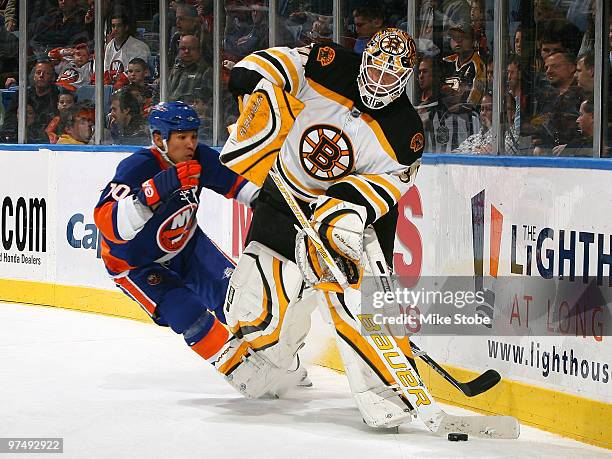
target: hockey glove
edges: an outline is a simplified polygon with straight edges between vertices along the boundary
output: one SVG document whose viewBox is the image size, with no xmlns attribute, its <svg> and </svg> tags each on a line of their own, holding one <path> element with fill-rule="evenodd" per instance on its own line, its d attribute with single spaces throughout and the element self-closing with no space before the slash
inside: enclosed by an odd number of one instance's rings
<svg viewBox="0 0 612 459">
<path fill-rule="evenodd" d="M 361 261 L 363 250 L 363 235 L 367 213 L 364 207 L 336 199 L 323 196 L 318 199 L 312 222 L 313 228 L 317 231 L 322 242 L 326 247 L 339 268 L 345 275 L 349 283 L 354 285 L 359 283 L 363 270 Z M 326 264 L 320 256 L 311 242 L 301 231 L 296 238 L 296 261 L 304 276 L 306 282 L 313 286 L 323 289 L 338 290 L 338 286 Z"/>
<path fill-rule="evenodd" d="M 160 172 L 150 179 L 144 182 L 141 189 L 137 194 L 138 200 L 145 205 L 151 207 L 163 202 L 167 202 L 177 190 L 184 190 L 198 186 L 201 167 L 198 161 L 194 160 L 183 162 L 175 166 Z"/>
</svg>

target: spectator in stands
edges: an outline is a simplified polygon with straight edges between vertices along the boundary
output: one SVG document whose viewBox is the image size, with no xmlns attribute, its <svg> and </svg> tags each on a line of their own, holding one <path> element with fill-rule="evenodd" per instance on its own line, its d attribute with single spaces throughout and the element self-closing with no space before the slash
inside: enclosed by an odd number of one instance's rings
<svg viewBox="0 0 612 459">
<path fill-rule="evenodd" d="M 356 39 L 353 50 L 358 54 L 362 54 L 368 42 L 375 33 L 384 28 L 385 24 L 385 18 L 384 13 L 380 8 L 374 7 L 358 7 L 353 10 L 352 14 L 357 36 Z"/>
<path fill-rule="evenodd" d="M 418 68 L 418 83 L 420 92 L 418 105 L 414 104 L 422 121 L 425 135 L 425 142 L 429 151 L 437 151 L 437 142 L 436 137 L 439 126 L 439 122 L 444 112 L 443 107 L 439 100 L 439 75 L 438 66 L 434 66 L 434 59 L 430 56 L 423 56 L 420 61 Z"/>
<path fill-rule="evenodd" d="M 4 29 L 0 25 L 0 82 L 4 82 L 9 78 L 13 78 L 17 77 L 18 67 L 18 49 L 19 45 L 18 38 L 12 33 Z"/>
<path fill-rule="evenodd" d="M 130 84 L 125 87 L 132 91 L 138 91 L 138 97 L 141 101 L 143 106 L 143 113 L 146 115 L 156 99 L 157 94 L 154 94 L 154 88 L 147 84 L 150 73 L 148 65 L 141 58 L 135 58 L 130 61 L 127 74 Z"/>
<path fill-rule="evenodd" d="M 61 144 L 71 144 L 84 145 L 89 143 L 93 134 L 93 127 L 95 123 L 95 115 L 94 110 L 89 104 L 77 104 L 62 112 L 60 116 L 59 130 L 62 134 L 56 143 Z"/>
<path fill-rule="evenodd" d="M 451 88 L 448 84 L 444 83 L 441 87 L 440 95 L 441 109 L 442 115 L 439 120 L 436 130 L 436 151 L 449 153 L 458 147 L 462 141 L 479 130 L 480 126 L 479 113 L 476 109 L 475 105 L 463 102 L 462 91 Z"/>
<path fill-rule="evenodd" d="M 58 71 L 59 76 L 56 84 L 65 88 L 71 91 L 76 91 L 76 89 L 82 86 L 91 84 L 92 76 L 94 72 L 94 64 L 87 45 L 88 44 L 82 43 L 73 48 L 57 48 L 49 53 L 50 57 L 59 57 L 61 60 L 60 64 L 56 65 L 56 71 Z"/>
<path fill-rule="evenodd" d="M 142 114 L 142 107 L 137 98 L 133 96 L 131 92 L 125 88 L 111 94 L 111 110 L 110 115 L 111 133 L 114 144 L 120 144 L 141 145 L 150 142 L 150 136 L 147 123 Z"/>
<path fill-rule="evenodd" d="M 201 141 L 206 143 L 212 141 L 212 92 L 207 89 L 196 88 L 193 94 L 183 98 L 184 102 L 192 106 L 197 113 L 201 123 L 198 133 L 198 139 Z"/>
<path fill-rule="evenodd" d="M 576 80 L 578 85 L 584 92 L 586 96 L 592 95 L 594 90 L 594 73 L 595 71 L 594 66 L 595 62 L 594 57 L 594 53 L 592 51 L 578 57 L 576 65 Z"/>
<path fill-rule="evenodd" d="M 76 94 L 73 92 L 66 89 L 62 88 L 59 93 L 57 107 L 59 114 L 54 117 L 50 122 L 45 130 L 48 137 L 49 143 L 53 144 L 57 143 L 59 137 L 58 132 L 58 127 L 61 119 L 60 116 L 63 112 L 76 104 Z"/>
<path fill-rule="evenodd" d="M 522 48 L 522 26 L 520 25 L 516 28 L 514 36 L 514 52 L 517 56 L 521 56 Z"/>
<path fill-rule="evenodd" d="M 460 102 L 475 105 L 479 103 L 486 88 L 486 71 L 485 66 L 480 56 L 473 48 L 473 35 L 471 26 L 467 23 L 459 23 L 451 26 L 449 30 L 450 40 L 450 44 L 453 54 L 444 58 L 445 67 L 444 72 L 445 79 L 443 83 L 443 90 L 447 91 L 458 91 L 461 95 L 459 99 Z"/>
<path fill-rule="evenodd" d="M 168 84 L 168 91 L 170 100 L 181 100 L 184 95 L 193 94 L 194 88 L 212 88 L 211 71 L 211 66 L 201 58 L 200 44 L 196 36 L 190 35 L 185 35 L 180 40 L 178 60 L 170 73 Z"/>
<path fill-rule="evenodd" d="M 50 61 L 46 60 L 37 62 L 34 67 L 33 79 L 33 83 L 27 90 L 27 103 L 33 107 L 35 119 L 32 126 L 33 132 L 44 134 L 45 129 L 53 117 L 57 114 L 58 88 L 54 83 L 55 77 L 54 66 Z M 17 103 L 18 93 L 15 93 L 7 111 L 4 127 L 9 131 L 13 131 L 17 132 Z"/>
<path fill-rule="evenodd" d="M 32 105 L 28 103 L 26 109 L 26 142 L 33 143 L 47 143 L 47 138 L 41 128 L 36 123 L 36 114 Z M 17 132 L 17 122 L 12 123 L 5 123 L 0 131 L 0 143 L 17 143 L 18 139 Z"/>
<path fill-rule="evenodd" d="M 491 154 L 492 150 L 492 134 L 491 130 L 492 120 L 492 95 L 488 93 L 482 96 L 480 103 L 479 117 L 480 121 L 480 130 L 464 140 L 453 152 L 458 153 L 483 154 Z"/>
<path fill-rule="evenodd" d="M 129 18 L 123 8 L 117 8 L 111 13 L 110 20 L 111 26 L 114 33 L 114 38 L 106 45 L 104 62 L 105 78 L 105 85 L 107 82 L 107 71 L 110 78 L 110 84 L 114 84 L 118 80 L 119 74 L 126 73 L 130 61 L 137 57 L 142 59 L 147 63 L 150 56 L 150 50 L 147 44 L 133 36 L 132 29 Z"/>
<path fill-rule="evenodd" d="M 178 4 L 176 7 L 176 31 L 170 40 L 169 53 L 169 66 L 171 67 L 175 64 L 179 54 L 179 46 L 181 38 L 186 35 L 195 36 L 198 40 L 200 49 L 202 49 L 201 34 L 202 22 L 196 8 L 192 5 L 188 4 Z"/>
<path fill-rule="evenodd" d="M 51 0 L 31 0 L 27 2 L 27 16 L 29 20 L 32 24 L 35 20 L 44 16 L 52 9 Z M 6 0 L 6 8 L 4 12 L 5 24 L 6 31 L 11 32 L 18 30 L 19 10 L 19 0 Z M 52 8 L 55 8 L 55 3 Z"/>
<path fill-rule="evenodd" d="M 42 54 L 53 48 L 60 47 L 70 46 L 77 43 L 88 42 L 90 37 L 86 26 L 84 22 L 85 13 L 81 7 L 77 0 L 58 0 L 57 8 L 53 9 L 46 15 L 39 18 L 31 18 L 36 21 L 31 25 L 31 30 L 29 31 L 30 43 L 35 52 Z"/>
<path fill-rule="evenodd" d="M 485 13 L 484 0 L 471 0 L 470 16 L 473 33 L 473 41 L 474 49 L 481 56 L 482 60 L 488 62 L 490 57 L 487 36 Z"/>
<path fill-rule="evenodd" d="M 592 98 L 587 98 L 580 104 L 579 115 L 576 121 L 581 136 L 566 144 L 559 145 L 553 148 L 553 155 L 558 156 L 570 156 L 593 157 L 593 140 L 594 106 Z"/>
<path fill-rule="evenodd" d="M 521 64 L 519 56 L 515 55 L 511 55 L 507 67 L 507 87 L 509 95 L 512 97 L 514 106 L 513 117 L 507 121 L 512 124 L 517 132 L 520 132 L 520 121 L 521 107 L 523 103 L 523 98 L 521 80 L 522 82 Z"/>
<path fill-rule="evenodd" d="M 547 20 L 543 22 L 543 29 L 542 34 L 538 37 L 541 44 L 540 55 L 544 63 L 549 55 L 556 52 L 569 52 L 575 55 L 579 52 L 582 36 L 582 32 L 573 24 L 564 19 L 558 19 L 556 20 Z"/>
<path fill-rule="evenodd" d="M 574 74 L 576 68 L 574 57 L 568 52 L 558 52 L 548 56 L 545 62 L 546 75 L 553 91 L 543 93 L 538 101 L 535 119 L 532 119 L 531 124 L 535 129 L 533 133 L 533 142 L 536 147 L 534 154 L 550 154 L 550 149 L 558 145 L 567 144 L 575 140 L 578 135 L 576 124 L 580 104 L 582 100 L 582 91 L 575 83 Z"/>
</svg>

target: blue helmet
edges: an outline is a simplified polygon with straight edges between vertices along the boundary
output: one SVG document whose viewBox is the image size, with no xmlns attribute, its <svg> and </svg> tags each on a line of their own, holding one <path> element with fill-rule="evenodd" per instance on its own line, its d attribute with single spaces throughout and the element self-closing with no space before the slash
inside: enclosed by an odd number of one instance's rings
<svg viewBox="0 0 612 459">
<path fill-rule="evenodd" d="M 192 107 L 181 101 L 174 102 L 162 102 L 152 107 L 148 118 L 151 134 L 159 131 L 163 139 L 167 141 L 172 131 L 185 131 L 198 130 L 201 124 L 196 112 Z"/>
</svg>

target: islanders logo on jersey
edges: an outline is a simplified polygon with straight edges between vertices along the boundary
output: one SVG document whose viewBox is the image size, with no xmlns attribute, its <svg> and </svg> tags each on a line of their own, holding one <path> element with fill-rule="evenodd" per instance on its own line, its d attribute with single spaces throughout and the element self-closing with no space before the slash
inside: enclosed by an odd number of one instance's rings
<svg viewBox="0 0 612 459">
<path fill-rule="evenodd" d="M 354 164 L 354 153 L 352 145 L 348 137 L 343 131 L 336 127 L 331 125 L 315 125 L 306 129 L 300 140 L 300 158 L 302 166 L 309 175 L 316 179 L 326 181 L 336 180 L 347 175 L 352 171 Z"/>
<path fill-rule="evenodd" d="M 160 249 L 168 253 L 178 252 L 183 247 L 189 239 L 190 234 L 196 221 L 196 216 L 197 204 L 189 204 L 176 211 L 161 224 L 157 232 L 157 242 Z"/>
</svg>

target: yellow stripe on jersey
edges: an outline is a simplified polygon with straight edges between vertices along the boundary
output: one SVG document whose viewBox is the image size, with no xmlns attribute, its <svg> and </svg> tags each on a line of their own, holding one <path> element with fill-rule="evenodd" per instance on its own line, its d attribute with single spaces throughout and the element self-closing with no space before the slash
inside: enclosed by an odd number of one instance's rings
<svg viewBox="0 0 612 459">
<path fill-rule="evenodd" d="M 399 162 L 396 154 L 391 146 L 388 141 L 378 122 L 369 115 L 362 112 L 361 116 L 368 125 L 372 130 L 381 146 L 388 156 L 392 158 L 394 161 Z"/>
<path fill-rule="evenodd" d="M 277 86 L 283 88 L 285 85 L 283 77 L 274 66 L 270 65 L 266 60 L 254 54 L 252 54 L 243 59 L 243 61 L 252 63 L 266 71 L 269 75 L 273 77 Z"/>
<path fill-rule="evenodd" d="M 299 82 L 298 71 L 295 66 L 291 59 L 287 57 L 284 53 L 278 50 L 273 49 L 269 49 L 265 52 L 274 56 L 279 59 L 283 63 L 285 68 L 289 71 L 289 75 L 291 80 L 291 89 L 290 93 L 295 97 L 299 89 Z"/>
<path fill-rule="evenodd" d="M 383 187 L 387 191 L 394 196 L 396 203 L 401 199 L 402 194 L 399 188 L 396 187 L 391 181 L 380 175 L 368 174 L 363 174 L 362 177 L 369 181 L 373 182 Z"/>
<path fill-rule="evenodd" d="M 352 185 L 363 195 L 370 204 L 374 204 L 373 207 L 376 213 L 376 219 L 388 212 L 389 209 L 387 204 L 370 185 L 367 181 L 357 176 L 349 175 L 336 183 L 345 182 L 349 183 Z"/>
<path fill-rule="evenodd" d="M 349 110 L 353 108 L 354 104 L 351 100 L 331 90 L 309 78 L 307 78 L 308 84 L 317 92 L 322 96 L 326 98 L 334 101 L 348 108 Z"/>
</svg>

